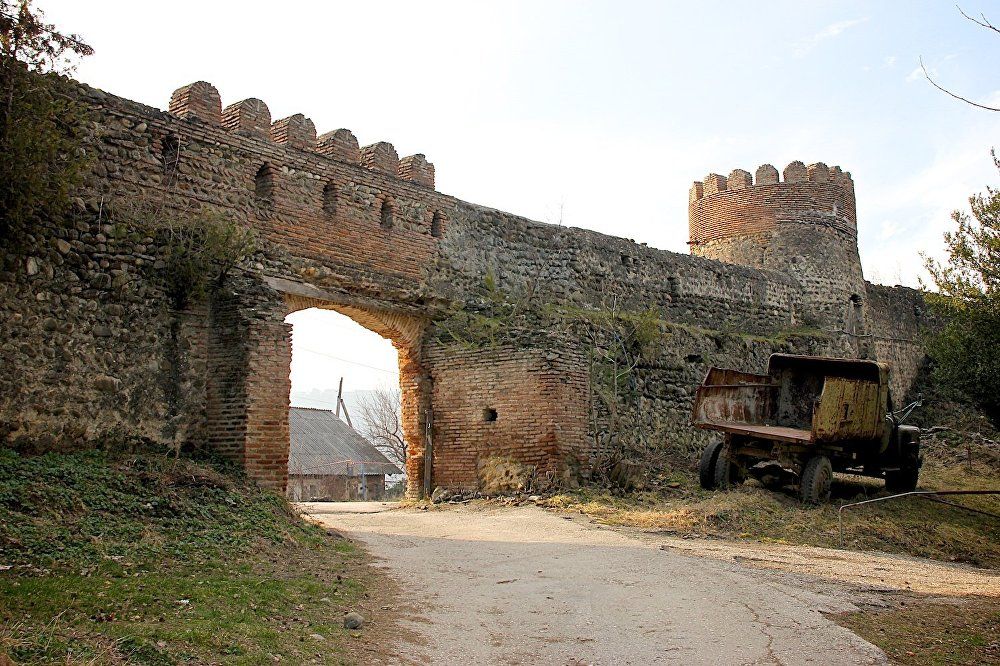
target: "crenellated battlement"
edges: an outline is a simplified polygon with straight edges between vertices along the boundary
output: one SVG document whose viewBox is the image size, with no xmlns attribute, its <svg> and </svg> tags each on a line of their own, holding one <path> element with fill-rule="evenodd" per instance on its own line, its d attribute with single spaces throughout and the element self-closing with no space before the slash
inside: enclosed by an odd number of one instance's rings
<svg viewBox="0 0 1000 666">
<path fill-rule="evenodd" d="M 689 193 L 690 243 L 695 254 L 705 254 L 699 249 L 709 244 L 736 237 L 756 236 L 769 233 L 782 223 L 817 224 L 840 229 L 843 233 L 856 236 L 856 220 L 854 187 L 851 175 L 838 166 L 830 167 L 821 162 L 808 165 L 800 161 L 792 161 L 780 172 L 771 164 L 759 165 L 754 174 L 742 169 L 735 169 L 727 176 L 711 172 L 703 180 L 694 182 Z"/>
<path fill-rule="evenodd" d="M 701 181 L 695 181 L 690 189 L 689 202 L 695 202 L 709 196 L 716 195 L 731 191 L 742 190 L 755 187 L 789 185 L 802 183 L 831 184 L 850 190 L 853 197 L 853 182 L 850 172 L 843 171 L 840 166 L 829 167 L 821 162 L 806 165 L 800 161 L 793 161 L 784 168 L 780 179 L 778 170 L 772 164 L 765 164 L 758 167 L 754 175 L 742 169 L 735 169 L 727 176 L 711 172 Z"/>
<path fill-rule="evenodd" d="M 399 158 L 392 143 L 380 142 L 359 148 L 358 139 L 347 129 L 338 129 L 318 136 L 313 121 L 302 114 L 295 114 L 272 122 L 270 112 L 265 102 L 256 98 L 250 98 L 230 104 L 223 109 L 219 92 L 211 83 L 199 81 L 174 90 L 167 111 L 179 117 L 221 127 L 233 133 L 265 140 L 299 150 L 314 152 L 338 161 L 358 165 L 434 189 L 434 167 L 422 153 Z"/>
</svg>

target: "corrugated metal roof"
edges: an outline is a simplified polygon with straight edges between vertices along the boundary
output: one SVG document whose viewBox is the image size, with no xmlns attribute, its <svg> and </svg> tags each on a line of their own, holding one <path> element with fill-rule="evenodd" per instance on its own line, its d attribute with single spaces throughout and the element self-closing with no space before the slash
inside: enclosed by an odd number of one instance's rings
<svg viewBox="0 0 1000 666">
<path fill-rule="evenodd" d="M 359 476 L 363 474 L 402 474 L 401 470 L 391 462 L 369 442 L 331 411 L 309 408 L 291 407 L 289 411 L 290 443 L 288 474 L 321 474 L 351 476 Z"/>
</svg>

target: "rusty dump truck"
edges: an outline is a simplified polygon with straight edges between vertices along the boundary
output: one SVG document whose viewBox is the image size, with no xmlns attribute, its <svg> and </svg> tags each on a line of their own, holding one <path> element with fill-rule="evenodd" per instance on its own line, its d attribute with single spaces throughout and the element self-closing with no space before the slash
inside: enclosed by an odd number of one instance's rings
<svg viewBox="0 0 1000 666">
<path fill-rule="evenodd" d="M 696 427 L 721 432 L 723 438 L 712 441 L 704 450 L 699 465 L 700 484 L 705 488 L 726 488 L 753 475 L 766 486 L 779 487 L 797 482 L 802 500 L 810 504 L 828 500 L 834 471 L 883 478 L 889 491 L 902 492 L 915 489 L 921 464 L 919 428 L 902 424 L 919 402 L 893 413 L 888 390 L 888 366 L 874 361 L 779 354 L 772 354 L 765 375 L 712 367 L 696 392 L 693 410 L 693 423 Z"/>
</svg>

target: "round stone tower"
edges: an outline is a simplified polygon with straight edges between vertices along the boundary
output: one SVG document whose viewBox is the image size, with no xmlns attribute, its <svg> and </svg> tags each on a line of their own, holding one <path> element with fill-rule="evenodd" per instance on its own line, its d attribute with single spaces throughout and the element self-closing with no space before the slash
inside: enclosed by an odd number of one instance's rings
<svg viewBox="0 0 1000 666">
<path fill-rule="evenodd" d="M 690 245 L 692 254 L 725 262 L 785 272 L 796 278 L 802 286 L 801 312 L 797 316 L 802 325 L 821 327 L 832 333 L 841 332 L 856 338 L 864 333 L 863 307 L 866 290 L 858 251 L 855 196 L 851 175 L 840 168 L 818 163 L 807 166 L 797 160 L 786 167 L 780 179 L 777 169 L 769 164 L 759 167 L 754 176 L 739 168 L 726 176 L 711 174 L 691 187 L 689 202 Z"/>
</svg>

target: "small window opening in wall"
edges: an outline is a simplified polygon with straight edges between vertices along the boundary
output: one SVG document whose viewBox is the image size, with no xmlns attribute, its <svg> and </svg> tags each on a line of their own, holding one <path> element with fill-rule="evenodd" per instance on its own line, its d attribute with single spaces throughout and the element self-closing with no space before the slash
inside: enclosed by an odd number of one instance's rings
<svg viewBox="0 0 1000 666">
<path fill-rule="evenodd" d="M 389 229 L 394 225 L 392 203 L 387 198 L 382 200 L 380 210 L 380 223 L 383 228 Z"/>
<path fill-rule="evenodd" d="M 269 164 L 265 163 L 258 170 L 255 176 L 254 194 L 259 204 L 269 205 L 273 204 L 274 182 L 273 172 Z"/>
<path fill-rule="evenodd" d="M 440 212 L 435 211 L 432 218 L 431 225 L 431 235 L 436 238 L 440 238 L 442 235 L 442 217 Z"/>
<path fill-rule="evenodd" d="M 180 154 L 180 144 L 178 139 L 175 135 L 171 134 L 163 138 L 161 145 L 161 152 L 164 171 L 168 184 L 172 182 L 176 175 Z"/>
<path fill-rule="evenodd" d="M 860 307 L 862 303 L 861 295 L 857 294 L 852 294 L 850 297 L 850 302 L 856 307 Z"/>
<path fill-rule="evenodd" d="M 335 215 L 337 211 L 338 199 L 337 189 L 334 183 L 331 181 L 326 183 L 323 192 L 323 211 L 327 216 L 331 217 Z"/>
<path fill-rule="evenodd" d="M 496 409 L 492 408 L 485 408 L 482 413 L 484 422 L 496 422 L 498 418 L 498 414 Z"/>
</svg>

